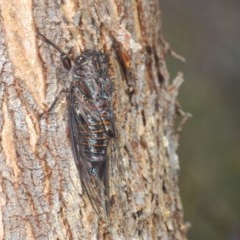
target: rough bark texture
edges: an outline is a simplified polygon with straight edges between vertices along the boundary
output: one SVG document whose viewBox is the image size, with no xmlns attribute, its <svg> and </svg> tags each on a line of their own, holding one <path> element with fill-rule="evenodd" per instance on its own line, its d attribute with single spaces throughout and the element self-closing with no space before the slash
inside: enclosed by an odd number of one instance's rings
<svg viewBox="0 0 240 240">
<path fill-rule="evenodd" d="M 176 115 L 176 99 L 178 88 L 182 81 L 181 75 L 170 82 L 164 58 L 169 49 L 161 36 L 160 11 L 156 0 L 123 1 L 119 0 L 66 1 L 54 0 L 34 1 L 1 0 L 0 5 L 1 9 L 0 30 L 0 129 L 1 133 L 0 144 L 0 239 L 7 239 L 160 239 L 185 239 L 185 229 L 178 187 L 178 157 L 176 153 L 177 141 L 174 129 L 174 123 Z M 89 201 L 83 192 L 70 147 L 67 123 L 66 102 L 64 96 L 48 117 L 39 118 L 39 114 L 48 108 L 58 93 L 68 82 L 67 72 L 63 68 L 59 54 L 36 35 L 36 28 L 63 49 L 68 51 L 72 46 L 75 56 L 86 48 L 101 50 L 108 54 L 111 60 L 111 75 L 114 82 L 116 95 L 114 106 L 118 131 L 118 143 L 121 153 L 124 170 L 121 209 L 111 213 L 110 224 L 103 223 L 93 210 Z"/>
</svg>

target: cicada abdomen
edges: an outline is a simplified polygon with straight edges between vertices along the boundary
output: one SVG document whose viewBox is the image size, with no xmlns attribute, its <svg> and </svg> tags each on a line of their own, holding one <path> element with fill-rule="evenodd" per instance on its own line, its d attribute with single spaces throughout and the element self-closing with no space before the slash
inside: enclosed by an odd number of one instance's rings
<svg viewBox="0 0 240 240">
<path fill-rule="evenodd" d="M 53 43 L 44 36 L 39 33 L 45 41 L 57 49 L 61 54 L 63 64 L 66 69 L 71 70 L 72 77 L 69 89 L 64 90 L 67 94 L 70 133 L 72 150 L 77 168 L 78 169 L 82 185 L 88 196 L 94 209 L 102 218 L 106 221 L 110 205 L 110 197 L 109 193 L 110 189 L 110 179 L 115 177 L 110 175 L 113 173 L 112 168 L 117 161 L 115 151 L 116 132 L 115 128 L 114 115 L 112 106 L 113 84 L 108 74 L 109 68 L 109 60 L 106 54 L 93 50 L 85 50 L 80 56 L 76 57 L 72 68 L 70 58 Z M 50 109 L 51 109 L 58 99 L 56 99 Z"/>
</svg>

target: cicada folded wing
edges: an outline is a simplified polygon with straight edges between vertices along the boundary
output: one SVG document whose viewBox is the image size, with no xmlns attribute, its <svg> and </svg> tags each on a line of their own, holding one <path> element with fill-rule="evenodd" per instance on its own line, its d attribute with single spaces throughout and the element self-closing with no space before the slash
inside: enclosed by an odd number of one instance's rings
<svg viewBox="0 0 240 240">
<path fill-rule="evenodd" d="M 109 144 L 115 133 L 108 133 L 114 131 L 112 123 L 104 118 L 103 113 L 95 105 L 90 99 L 86 98 L 85 94 L 75 85 L 70 90 L 68 102 L 69 121 L 71 140 L 72 149 L 83 187 L 87 194 L 96 213 L 106 220 L 110 206 L 110 193 L 109 182 L 111 171 L 109 171 L 109 163 L 112 159 L 108 155 Z"/>
</svg>

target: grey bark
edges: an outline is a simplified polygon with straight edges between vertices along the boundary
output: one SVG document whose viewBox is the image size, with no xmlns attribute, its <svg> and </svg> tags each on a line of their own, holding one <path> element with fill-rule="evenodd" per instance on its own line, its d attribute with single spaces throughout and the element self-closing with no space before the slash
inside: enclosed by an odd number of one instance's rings
<svg viewBox="0 0 240 240">
<path fill-rule="evenodd" d="M 0 129 L 1 133 L 0 144 L 0 239 L 158 239 L 185 239 L 186 229 L 183 223 L 183 214 L 178 187 L 178 174 L 179 170 L 178 157 L 176 152 L 178 141 L 174 130 L 176 113 L 176 98 L 182 79 L 181 75 L 170 81 L 164 57 L 170 50 L 161 33 L 160 10 L 156 0 L 124 1 L 111 0 L 87 1 L 17 1 L 1 0 L 0 5 L 1 10 L 0 35 Z M 68 51 L 72 46 L 75 57 L 84 49 L 91 48 L 104 51 L 110 56 L 111 65 L 110 74 L 114 82 L 116 95 L 114 105 L 118 133 L 118 141 L 124 173 L 122 177 L 121 209 L 112 212 L 110 224 L 106 224 L 95 214 L 89 201 L 83 192 L 70 147 L 67 123 L 66 102 L 64 96 L 48 117 L 39 118 L 39 114 L 45 111 L 53 101 L 60 90 L 69 83 L 67 73 L 62 66 L 59 54 L 36 35 L 36 28 L 63 49 Z"/>
</svg>

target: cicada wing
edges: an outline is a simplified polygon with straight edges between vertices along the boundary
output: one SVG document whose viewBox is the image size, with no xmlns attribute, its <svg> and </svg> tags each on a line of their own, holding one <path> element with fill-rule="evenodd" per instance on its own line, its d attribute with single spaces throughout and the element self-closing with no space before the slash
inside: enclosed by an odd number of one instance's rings
<svg viewBox="0 0 240 240">
<path fill-rule="evenodd" d="M 83 188 L 86 192 L 89 199 L 95 211 L 103 220 L 107 221 L 107 214 L 106 205 L 108 205 L 108 197 L 106 194 L 106 190 L 103 182 L 96 176 L 91 175 L 89 171 L 89 167 L 87 164 L 87 160 L 83 158 L 80 150 L 79 141 L 81 137 L 81 132 L 79 126 L 82 124 L 72 104 L 71 103 L 77 100 L 75 95 L 70 92 L 70 96 L 68 100 L 68 104 L 69 122 L 71 141 L 71 145 L 75 161 L 80 177 Z"/>
</svg>

